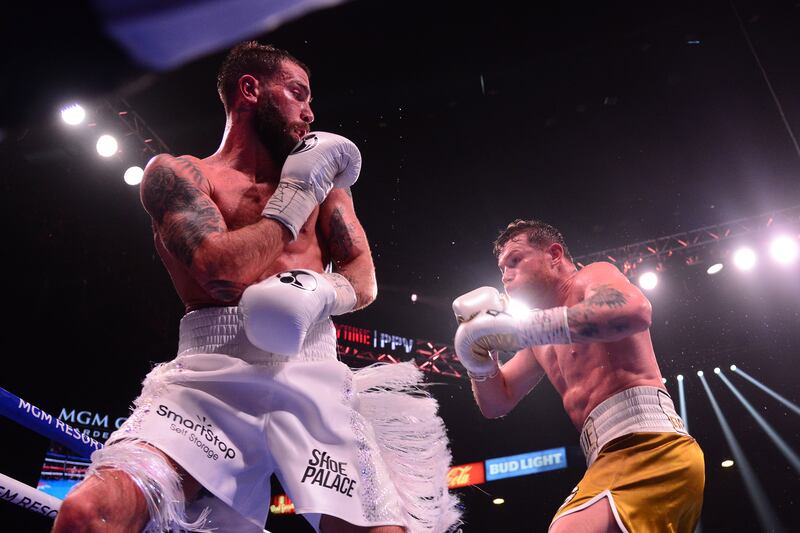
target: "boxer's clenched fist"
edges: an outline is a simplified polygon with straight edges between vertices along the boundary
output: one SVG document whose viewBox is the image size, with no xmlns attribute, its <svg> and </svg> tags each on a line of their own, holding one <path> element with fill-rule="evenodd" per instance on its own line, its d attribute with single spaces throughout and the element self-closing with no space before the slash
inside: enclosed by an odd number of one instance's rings
<svg viewBox="0 0 800 533">
<path fill-rule="evenodd" d="M 356 296 L 352 287 L 343 276 L 334 273 L 321 274 L 305 269 L 298 269 L 277 274 L 247 288 L 243 293 L 239 305 L 246 335 L 253 345 L 264 351 L 293 356 L 300 352 L 307 333 L 314 324 L 333 315 L 343 314 L 353 309 L 356 303 Z"/>
<path fill-rule="evenodd" d="M 323 132 L 312 132 L 305 136 L 288 156 L 282 168 L 280 180 L 277 188 L 263 210 L 261 215 L 277 220 L 286 226 L 292 234 L 293 239 L 297 238 L 299 231 L 317 205 L 323 202 L 333 187 L 345 188 L 354 184 L 359 175 L 362 161 L 360 152 L 353 142 L 339 135 Z"/>
<path fill-rule="evenodd" d="M 506 305 L 506 300 L 494 287 L 481 287 L 454 299 L 452 306 L 457 320 L 460 324 L 456 334 L 455 348 L 459 359 L 467 370 L 470 377 L 480 380 L 486 379 L 495 375 L 499 369 L 497 360 L 490 353 L 493 348 L 487 348 L 484 343 L 480 344 L 476 342 L 473 347 L 473 342 L 481 339 L 473 339 L 473 327 L 466 328 L 473 320 L 477 320 L 487 312 L 500 314 L 504 312 Z"/>
<path fill-rule="evenodd" d="M 456 299 L 453 303 L 453 309 L 460 324 L 455 337 L 455 351 L 472 377 L 485 379 L 497 373 L 498 365 L 491 352 L 509 352 L 514 353 L 529 346 L 552 344 L 571 344 L 567 319 L 566 307 L 528 310 L 513 315 L 508 312 L 508 298 L 491 287 L 481 287 Z"/>
</svg>

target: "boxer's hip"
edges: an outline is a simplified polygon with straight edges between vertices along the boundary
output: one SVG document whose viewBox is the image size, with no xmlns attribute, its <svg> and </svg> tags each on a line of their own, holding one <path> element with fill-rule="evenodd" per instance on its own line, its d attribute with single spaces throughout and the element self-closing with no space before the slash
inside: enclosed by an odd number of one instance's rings
<svg viewBox="0 0 800 533">
<path fill-rule="evenodd" d="M 587 466 L 591 466 L 604 446 L 613 440 L 630 433 L 673 433 L 688 435 L 682 420 L 676 412 L 671 398 L 665 390 L 650 386 L 637 386 L 625 390 L 611 396 L 594 408 L 585 421 L 580 436 L 580 443 L 587 461 Z"/>
</svg>

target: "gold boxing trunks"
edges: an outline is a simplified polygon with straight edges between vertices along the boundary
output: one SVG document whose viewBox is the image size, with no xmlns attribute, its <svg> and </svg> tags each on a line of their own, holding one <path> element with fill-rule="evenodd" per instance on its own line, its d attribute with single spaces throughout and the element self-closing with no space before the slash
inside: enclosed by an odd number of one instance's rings
<svg viewBox="0 0 800 533">
<path fill-rule="evenodd" d="M 581 436 L 581 442 L 589 466 L 584 476 L 557 512 L 551 525 L 561 517 L 584 509 L 606 496 L 620 530 L 627 533 L 692 533 L 700 516 L 703 498 L 704 478 L 704 464 L 703 453 L 696 441 L 687 434 L 668 394 L 657 387 L 635 387 L 621 392 L 602 402 L 587 418 Z"/>
</svg>

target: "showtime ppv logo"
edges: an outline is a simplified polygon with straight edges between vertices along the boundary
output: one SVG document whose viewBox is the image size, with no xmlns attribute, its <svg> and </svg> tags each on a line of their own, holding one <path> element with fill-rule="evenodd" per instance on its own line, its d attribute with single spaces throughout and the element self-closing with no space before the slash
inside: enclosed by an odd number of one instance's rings
<svg viewBox="0 0 800 533">
<path fill-rule="evenodd" d="M 354 343 L 370 346 L 372 345 L 372 335 L 371 331 L 366 329 L 347 325 L 337 324 L 336 325 L 337 340 L 345 342 Z"/>
<path fill-rule="evenodd" d="M 411 353 L 416 343 L 415 339 L 392 334 L 376 330 L 372 330 L 346 325 L 336 324 L 337 341 L 359 344 L 376 348 L 383 350 L 402 351 L 407 354 Z"/>
</svg>

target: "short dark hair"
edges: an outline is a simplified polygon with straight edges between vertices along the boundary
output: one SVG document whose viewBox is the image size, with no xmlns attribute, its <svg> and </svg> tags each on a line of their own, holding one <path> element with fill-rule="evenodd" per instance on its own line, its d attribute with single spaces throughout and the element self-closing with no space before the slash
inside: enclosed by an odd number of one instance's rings
<svg viewBox="0 0 800 533">
<path fill-rule="evenodd" d="M 239 79 L 247 73 L 257 77 L 271 77 L 280 67 L 282 62 L 286 60 L 291 61 L 305 70 L 306 74 L 310 75 L 309 68 L 285 50 L 269 45 L 263 45 L 255 41 L 247 41 L 239 44 L 230 50 L 223 62 L 217 75 L 217 90 L 227 112 L 233 101 Z"/>
<path fill-rule="evenodd" d="M 573 259 L 560 231 L 554 227 L 544 222 L 536 220 L 528 220 L 516 219 L 507 226 L 500 234 L 494 243 L 493 249 L 495 256 L 499 256 L 503 248 L 510 240 L 523 233 L 527 234 L 528 242 L 533 245 L 540 247 L 545 247 L 551 244 L 556 243 L 560 244 L 564 250 L 565 255 L 572 263 Z"/>
</svg>

